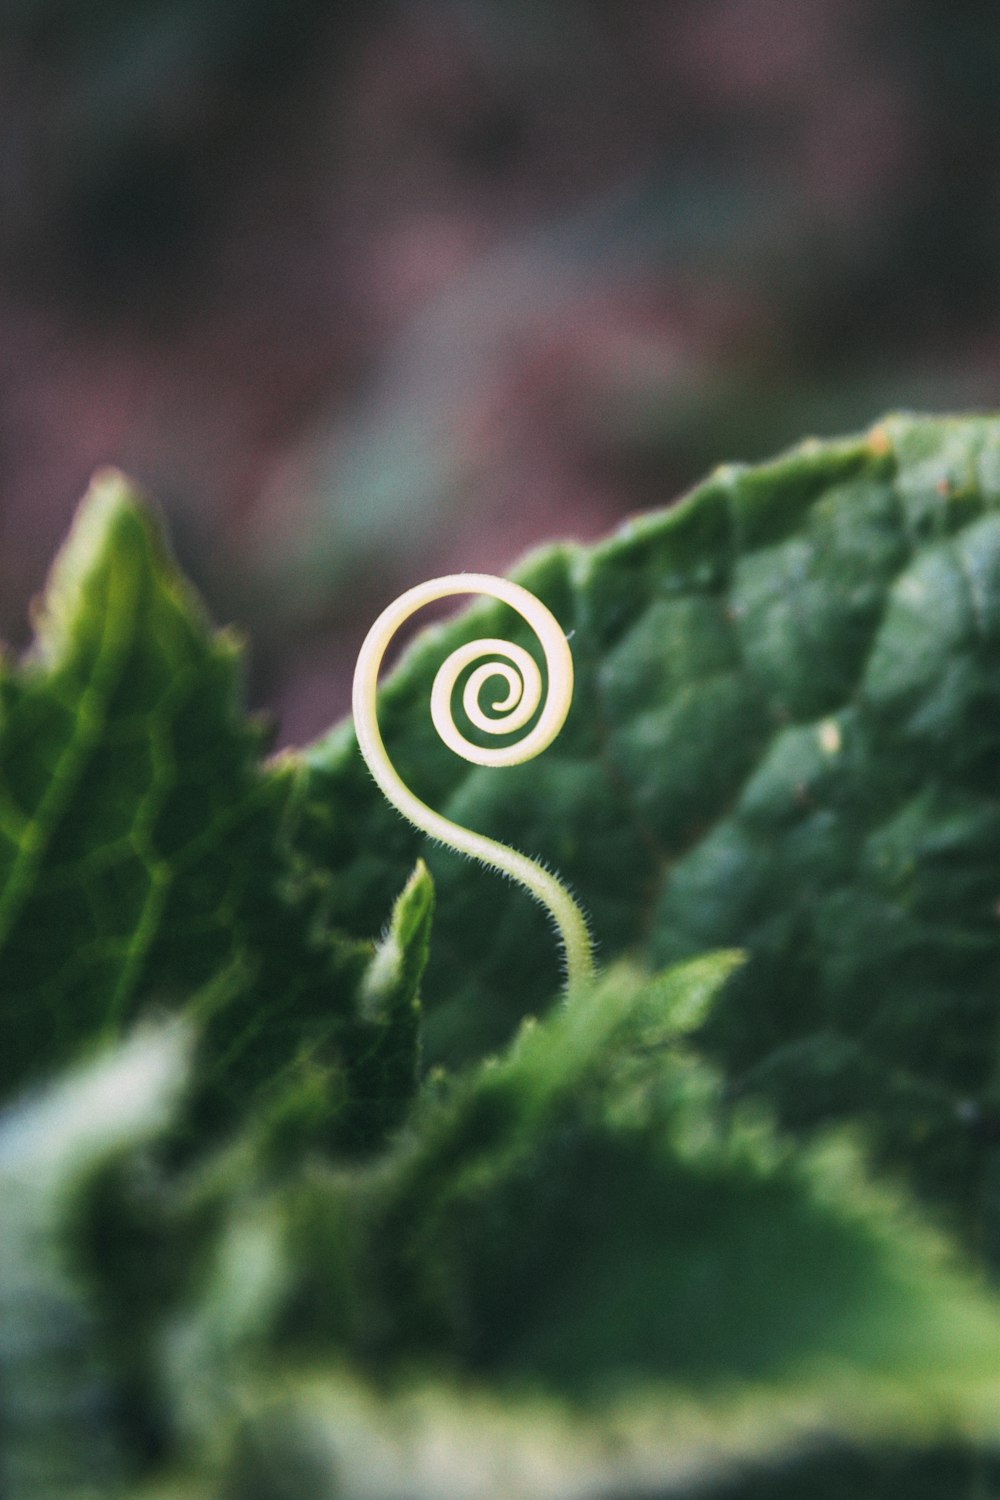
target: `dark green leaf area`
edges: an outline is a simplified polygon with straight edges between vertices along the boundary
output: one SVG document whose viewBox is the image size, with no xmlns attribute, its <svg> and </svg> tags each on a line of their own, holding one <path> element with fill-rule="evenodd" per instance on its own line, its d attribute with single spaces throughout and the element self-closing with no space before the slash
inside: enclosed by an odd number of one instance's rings
<svg viewBox="0 0 1000 1500">
<path fill-rule="evenodd" d="M 942 1264 L 924 1229 L 865 1181 L 856 1156 L 844 1143 L 803 1154 L 782 1146 L 760 1114 L 726 1117 L 717 1080 L 680 1045 L 680 1035 L 697 1024 L 733 961 L 725 955 L 684 965 L 652 984 L 615 971 L 542 1022 L 523 1027 L 509 1052 L 458 1080 L 419 1115 L 409 1146 L 365 1183 L 316 1185 L 293 1213 L 304 1275 L 287 1317 L 286 1334 L 310 1344 L 333 1338 L 382 1369 L 396 1360 L 438 1363 L 492 1382 L 536 1385 L 573 1400 L 591 1401 L 639 1386 L 676 1381 L 696 1388 L 731 1381 L 775 1381 L 824 1363 L 911 1378 L 944 1369 L 993 1367 L 1000 1323 L 981 1294 Z"/>
<path fill-rule="evenodd" d="M 417 1044 L 411 1003 L 426 947 L 426 928 L 413 929 L 414 954 L 402 957 L 398 992 L 410 998 L 378 1019 L 380 1056 L 398 1020 L 394 1068 L 368 1069 L 357 1099 L 345 1080 L 359 1052 L 372 1049 L 372 1022 L 360 1014 L 359 988 L 371 955 L 370 945 L 338 935 L 327 922 L 323 872 L 307 860 L 294 841 L 302 774 L 294 759 L 261 765 L 262 735 L 241 713 L 239 651 L 232 638 L 214 633 L 168 555 L 152 514 L 119 476 L 98 478 L 54 568 L 38 617 L 38 645 L 22 667 L 4 667 L 0 693 L 0 940 L 4 1044 L 0 1051 L 0 1096 L 56 1067 L 104 1036 L 116 1035 L 143 1005 L 192 1006 L 198 1016 L 202 1050 L 187 1122 L 193 1136 L 228 1127 L 255 1103 L 309 1117 L 335 1139 L 341 1124 L 353 1143 L 375 1144 L 411 1094 Z"/>
<path fill-rule="evenodd" d="M 703 1500 L 805 1500 L 879 1500 L 940 1500 L 944 1497 L 979 1497 L 992 1500 L 1000 1493 L 1000 1458 L 988 1453 L 974 1452 L 957 1445 L 944 1446 L 917 1453 L 900 1448 L 872 1451 L 841 1444 L 829 1451 L 822 1451 L 762 1468 L 749 1467 L 722 1484 L 709 1484 L 698 1491 Z M 628 1500 L 628 1496 L 615 1496 L 612 1500 Z"/>
<path fill-rule="evenodd" d="M 803 1197 L 801 1183 L 762 1180 L 750 1161 L 704 1170 L 678 1164 L 640 1140 L 609 1138 L 592 1127 L 544 1145 L 535 1161 L 481 1189 L 456 1194 L 435 1238 L 449 1266 L 462 1364 L 493 1375 L 538 1376 L 562 1391 L 595 1396 L 618 1383 L 682 1377 L 694 1384 L 717 1378 L 762 1379 L 787 1369 L 790 1360 L 817 1349 L 837 1359 L 856 1354 L 859 1336 L 876 1338 L 913 1310 L 878 1284 L 880 1267 L 875 1247 Z M 879 1315 L 872 1329 L 863 1326 L 874 1310 Z"/>
<path fill-rule="evenodd" d="M 430 741 L 426 705 L 434 666 L 460 636 L 501 623 L 494 611 L 473 612 L 416 644 L 382 694 L 387 742 L 404 772 L 445 811 L 556 866 L 589 911 L 603 961 L 630 950 L 654 967 L 715 948 L 742 947 L 750 958 L 713 1015 L 704 1042 L 736 1091 L 767 1093 L 787 1124 L 803 1129 L 859 1116 L 886 1159 L 956 1215 L 978 1247 L 997 1241 L 995 1040 L 1000 948 L 1000 421 L 898 416 L 853 441 L 808 444 L 761 468 L 724 467 L 676 508 L 637 519 L 593 550 L 558 548 L 532 559 L 518 576 L 552 605 L 571 638 L 578 685 L 564 735 L 536 762 L 491 776 L 457 762 Z M 427 983 L 427 1056 L 448 1061 L 489 1051 L 555 989 L 550 935 L 528 900 L 434 851 L 427 855 L 443 896 Z M 343 730 L 309 752 L 310 846 L 339 860 L 335 908 L 358 927 L 421 846 L 359 778 L 352 737 Z M 331 839 L 326 809 L 351 805 Z"/>
</svg>

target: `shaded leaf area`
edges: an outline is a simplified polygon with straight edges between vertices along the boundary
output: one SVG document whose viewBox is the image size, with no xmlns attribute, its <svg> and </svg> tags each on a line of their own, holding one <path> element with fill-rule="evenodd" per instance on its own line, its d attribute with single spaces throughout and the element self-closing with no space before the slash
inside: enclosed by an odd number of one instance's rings
<svg viewBox="0 0 1000 1500">
<path fill-rule="evenodd" d="M 709 1486 L 699 1492 L 707 1500 L 799 1500 L 807 1494 L 813 1500 L 843 1500 L 844 1495 L 856 1500 L 896 1500 L 904 1494 L 908 1500 L 935 1500 L 944 1495 L 974 1495 L 990 1500 L 1000 1493 L 1000 1457 L 975 1453 L 956 1447 L 939 1447 L 917 1454 L 898 1448 L 873 1453 L 841 1445 L 827 1451 L 765 1469 L 741 1468 L 729 1482 Z M 623 1494 L 607 1500 L 628 1500 Z"/>
<path fill-rule="evenodd" d="M 558 546 L 531 559 L 517 576 L 551 606 L 571 637 L 578 678 L 574 707 L 560 740 L 539 760 L 503 773 L 467 768 L 434 741 L 426 702 L 434 669 L 449 648 L 474 634 L 503 634 L 503 612 L 481 607 L 420 638 L 381 695 L 385 739 L 405 780 L 450 816 L 544 858 L 567 878 L 589 910 L 604 959 L 629 950 L 655 965 L 716 947 L 741 946 L 751 958 L 708 1025 L 703 1039 L 737 1091 L 765 1093 L 794 1128 L 862 1117 L 888 1159 L 961 1214 L 968 1240 L 997 1263 L 1000 1252 L 1000 1092 L 996 1069 L 997 997 L 1000 992 L 1000 425 L 993 418 L 929 419 L 894 416 L 857 440 L 803 446 L 767 466 L 721 468 L 675 509 L 637 519 L 594 550 Z M 551 937 L 531 904 L 441 852 L 428 851 L 442 908 L 427 983 L 427 1055 L 446 1060 L 487 1051 L 557 989 Z M 345 923 L 364 924 L 422 845 L 367 785 L 347 726 L 308 753 L 312 846 L 335 866 L 335 910 Z"/>
<path fill-rule="evenodd" d="M 699 1018 L 733 961 L 725 955 L 692 962 L 650 983 L 616 970 L 540 1022 L 525 1022 L 508 1052 L 433 1090 L 394 1157 L 362 1179 L 318 1179 L 291 1214 L 298 1258 L 316 1280 L 295 1299 L 290 1334 L 319 1349 L 340 1342 L 361 1361 L 442 1360 L 492 1380 L 530 1382 L 583 1402 L 651 1381 L 676 1380 L 687 1387 L 759 1380 L 807 1368 L 810 1357 L 908 1376 L 998 1366 L 1000 1327 L 991 1316 L 978 1334 L 962 1309 L 962 1294 L 921 1229 L 870 1188 L 846 1143 L 807 1154 L 781 1143 L 758 1113 L 726 1115 L 717 1080 L 676 1043 Z M 947 1351 L 952 1336 L 963 1346 L 955 1362 Z"/>
<path fill-rule="evenodd" d="M 60 1065 L 98 1038 L 116 1035 L 141 1004 L 188 1005 L 200 1018 L 203 1063 L 192 1129 L 226 1126 L 252 1102 L 268 1102 L 287 1124 L 295 1113 L 355 1144 L 374 1139 L 405 1104 L 414 1086 L 415 1034 L 410 1018 L 387 1051 L 387 1015 L 412 1008 L 420 963 L 399 964 L 364 1017 L 358 994 L 371 954 L 371 945 L 333 932 L 326 918 L 322 877 L 294 844 L 300 776 L 292 764 L 261 765 L 262 734 L 240 711 L 239 646 L 230 636 L 212 633 L 196 600 L 179 578 L 148 509 L 111 473 L 94 483 L 38 609 L 36 651 L 22 666 L 5 666 L 0 681 L 0 966 L 4 988 L 0 1096 Z M 361 1057 L 364 1095 L 351 1096 L 347 1078 Z M 427 934 L 418 920 L 412 936 L 423 953 Z M 366 934 L 382 927 L 387 907 Z"/>
<path fill-rule="evenodd" d="M 75 1500 L 116 1492 L 134 1464 L 119 1420 L 121 1372 L 110 1361 L 98 1309 L 87 1295 L 70 1251 L 77 1199 L 104 1169 L 162 1135 L 173 1118 L 188 1070 L 190 1037 L 178 1029 L 136 1033 L 123 1047 L 0 1114 L 0 1191 L 4 1216 L 0 1232 L 0 1390 L 3 1418 L 0 1428 L 0 1490 L 7 1500 L 44 1500 L 55 1495 Z"/>
<path fill-rule="evenodd" d="M 317 1160 L 278 1182 L 251 1157 L 230 1156 L 179 1184 L 180 1221 L 210 1223 L 180 1291 L 150 1307 L 143 1357 L 163 1447 L 149 1474 L 184 1474 L 151 1496 L 216 1494 L 274 1500 L 291 1493 L 438 1500 L 443 1496 L 584 1497 L 680 1495 L 746 1477 L 792 1473 L 809 1452 L 805 1470 L 836 1486 L 845 1471 L 878 1480 L 885 1444 L 896 1444 L 895 1473 L 913 1466 L 913 1445 L 951 1445 L 942 1472 L 969 1475 L 974 1461 L 959 1445 L 1000 1436 L 1000 1308 L 901 1199 L 871 1185 L 847 1142 L 802 1152 L 781 1141 L 759 1112 L 729 1112 L 717 1081 L 685 1043 L 734 963 L 724 955 L 687 964 L 651 982 L 620 968 L 540 1022 L 526 1024 L 505 1054 L 430 1088 L 408 1130 L 382 1161 L 347 1171 Z M 111 1267 L 91 1253 L 87 1269 L 107 1339 L 112 1277 L 120 1301 L 140 1266 Z M 89 1224 L 117 1216 L 142 1181 L 125 1175 L 89 1207 Z"/>
</svg>

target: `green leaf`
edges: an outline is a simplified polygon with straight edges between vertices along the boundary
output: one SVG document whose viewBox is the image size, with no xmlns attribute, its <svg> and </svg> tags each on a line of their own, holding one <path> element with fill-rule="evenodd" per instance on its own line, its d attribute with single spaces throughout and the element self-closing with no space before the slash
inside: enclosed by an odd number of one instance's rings
<svg viewBox="0 0 1000 1500">
<path fill-rule="evenodd" d="M 756 1379 L 805 1365 L 810 1354 L 889 1371 L 901 1363 L 930 1371 L 984 1364 L 1000 1378 L 1000 1320 L 969 1290 L 971 1317 L 923 1233 L 869 1186 L 845 1143 L 803 1153 L 781 1142 L 758 1116 L 726 1118 L 717 1081 L 676 1042 L 672 1016 L 701 1001 L 733 967 L 725 956 L 693 962 L 649 985 L 616 971 L 541 1022 L 525 1023 L 507 1054 L 474 1068 L 426 1105 L 393 1163 L 378 1166 L 370 1189 L 351 1179 L 365 1201 L 355 1231 L 357 1263 L 344 1270 L 344 1247 L 312 1251 L 320 1281 L 302 1321 L 309 1341 L 354 1324 L 348 1342 L 363 1357 L 449 1358 L 460 1368 L 498 1379 L 535 1377 L 552 1389 L 584 1400 L 649 1380 L 707 1381 Z M 964 1350 L 953 1362 L 944 1351 L 954 1336 Z M 359 1306 L 373 1308 L 373 1327 L 360 1322 Z"/>
<path fill-rule="evenodd" d="M 175 570 L 150 511 L 117 474 L 96 480 L 54 570 L 38 615 L 37 649 L 21 667 L 4 666 L 0 683 L 0 967 L 3 995 L 0 1097 L 75 1056 L 99 1037 L 116 1036 L 144 1004 L 191 1007 L 199 1016 L 200 1063 L 189 1128 L 219 1130 L 267 1099 L 279 1113 L 292 1095 L 313 1100 L 299 1112 L 335 1135 L 341 1125 L 354 1143 L 374 1144 L 412 1092 L 412 1081 L 397 1100 L 377 1092 L 404 1086 L 405 1065 L 364 1078 L 365 1099 L 351 1097 L 348 1063 L 370 1039 L 371 1023 L 360 1015 L 360 989 L 372 948 L 330 928 L 324 872 L 296 844 L 303 774 L 294 756 L 261 765 L 262 732 L 240 713 L 239 647 L 231 636 L 211 632 L 200 606 Z M 396 1058 L 416 1057 L 411 1003 L 427 942 L 424 927 L 414 920 L 399 933 L 405 960 L 397 1009 L 380 1020 L 381 1035 L 401 1026 Z M 362 933 L 379 930 L 381 914 Z"/>
<path fill-rule="evenodd" d="M 7 1500 L 91 1499 L 116 1485 L 130 1466 L 116 1421 L 116 1374 L 104 1356 L 97 1317 L 73 1271 L 73 1229 L 76 1198 L 107 1163 L 162 1133 L 173 1115 L 187 1070 L 190 1037 L 177 1028 L 136 1033 L 125 1046 L 0 1114 L 0 1388 L 3 1394 L 3 1421 L 0 1430 L 0 1490 Z"/>
<path fill-rule="evenodd" d="M 283 1497 L 291 1473 L 316 1496 L 479 1496 L 503 1473 L 505 1495 L 684 1494 L 693 1483 L 724 1479 L 738 1460 L 778 1469 L 801 1446 L 852 1442 L 871 1451 L 889 1444 L 959 1444 L 973 1435 L 1000 1441 L 1000 1307 L 899 1197 L 867 1181 L 855 1149 L 845 1139 L 797 1152 L 758 1113 L 729 1111 L 717 1080 L 685 1047 L 685 1027 L 734 967 L 726 955 L 685 965 L 652 982 L 615 971 L 540 1022 L 526 1024 L 506 1053 L 431 1091 L 393 1156 L 362 1172 L 315 1171 L 238 1213 L 180 1344 L 187 1356 L 171 1373 L 194 1429 L 207 1418 L 216 1432 L 221 1368 L 244 1416 L 227 1493 Z M 254 1286 L 254 1235 L 287 1263 L 234 1321 L 242 1263 Z"/>
<path fill-rule="evenodd" d="M 426 703 L 436 665 L 461 639 L 505 633 L 505 612 L 487 605 L 419 638 L 381 695 L 383 730 L 391 757 L 419 795 L 452 818 L 541 857 L 565 877 L 590 913 L 602 959 L 627 951 L 654 966 L 717 947 L 740 946 L 749 956 L 702 1038 L 737 1091 L 767 1095 L 788 1125 L 806 1132 L 836 1120 L 862 1120 L 884 1155 L 962 1222 L 968 1242 L 1000 1264 L 1000 1104 L 995 1045 L 1000 952 L 1000 423 L 995 418 L 931 419 L 898 416 L 856 440 L 805 445 L 761 468 L 724 467 L 674 509 L 637 518 L 595 549 L 561 546 L 536 555 L 516 576 L 552 608 L 571 636 L 577 675 L 575 703 L 560 740 L 538 760 L 502 773 L 467 767 L 433 740 Z M 347 726 L 310 751 L 311 849 L 331 864 L 338 919 L 363 928 L 419 851 L 435 873 L 440 915 L 425 986 L 427 1057 L 443 1061 L 484 1054 L 558 989 L 556 959 L 544 920 L 525 898 L 423 842 L 396 818 L 367 781 Z"/>
</svg>

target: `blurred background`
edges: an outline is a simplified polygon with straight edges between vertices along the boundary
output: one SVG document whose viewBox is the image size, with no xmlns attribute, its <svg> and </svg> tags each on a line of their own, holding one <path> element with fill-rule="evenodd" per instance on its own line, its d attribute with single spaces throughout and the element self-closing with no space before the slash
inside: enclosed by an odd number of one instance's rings
<svg viewBox="0 0 1000 1500">
<path fill-rule="evenodd" d="M 1000 13 L 989 0 L 419 0 L 4 0 L 0 10 L 0 633 L 17 648 L 28 640 L 27 609 L 94 467 L 117 463 L 150 489 L 166 511 L 177 552 L 219 621 L 235 621 L 252 637 L 251 703 L 275 714 L 279 744 L 311 738 L 346 710 L 354 655 L 370 619 L 401 588 L 441 570 L 505 571 L 528 546 L 560 536 L 594 539 L 627 513 L 668 502 L 720 460 L 760 458 L 803 436 L 862 428 L 889 407 L 960 408 L 996 406 L 1000 339 Z"/>
</svg>

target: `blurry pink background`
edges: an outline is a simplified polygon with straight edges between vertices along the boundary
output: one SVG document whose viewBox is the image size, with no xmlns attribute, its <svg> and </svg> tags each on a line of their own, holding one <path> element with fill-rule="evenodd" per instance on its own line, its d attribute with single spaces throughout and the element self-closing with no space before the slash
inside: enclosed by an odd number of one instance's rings
<svg viewBox="0 0 1000 1500">
<path fill-rule="evenodd" d="M 1000 12 L 985 2 L 955 9 L 923 0 L 409 0 L 322 4 L 315 0 L 76 0 L 11 0 L 0 20 L 0 631 L 15 648 L 28 641 L 27 609 L 94 467 L 119 464 L 160 500 L 180 558 L 220 622 L 236 622 L 251 638 L 250 702 L 276 715 L 279 744 L 312 738 L 346 710 L 353 658 L 368 622 L 397 590 L 441 570 L 506 570 L 528 546 L 559 536 L 593 539 L 631 511 L 667 502 L 718 461 L 760 458 L 802 436 L 860 428 L 888 408 L 995 406 L 1000 338 Z"/>
</svg>

